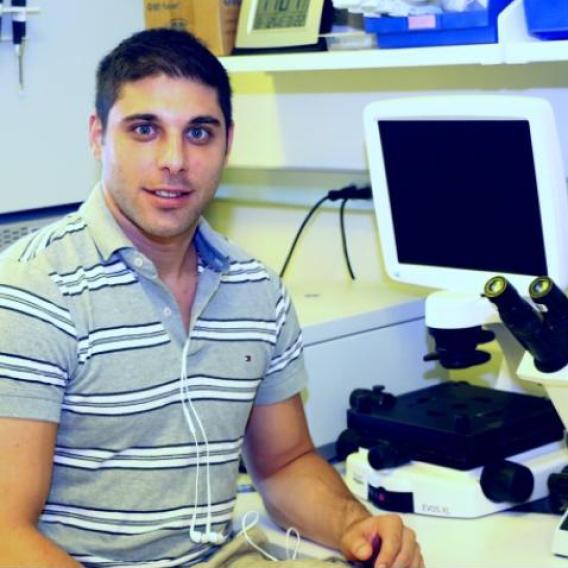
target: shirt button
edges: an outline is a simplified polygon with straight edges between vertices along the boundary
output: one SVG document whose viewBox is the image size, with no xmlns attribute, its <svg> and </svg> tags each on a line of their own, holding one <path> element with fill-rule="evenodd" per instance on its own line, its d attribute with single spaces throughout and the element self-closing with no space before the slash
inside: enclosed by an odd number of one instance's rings
<svg viewBox="0 0 568 568">
<path fill-rule="evenodd" d="M 134 263 L 136 267 L 140 268 L 144 265 L 144 261 L 143 258 L 138 256 L 138 257 L 135 258 Z"/>
<path fill-rule="evenodd" d="M 165 307 L 167 308 L 164 308 L 163 313 L 165 317 L 170 317 L 172 315 L 172 311 L 169 307 Z"/>
</svg>

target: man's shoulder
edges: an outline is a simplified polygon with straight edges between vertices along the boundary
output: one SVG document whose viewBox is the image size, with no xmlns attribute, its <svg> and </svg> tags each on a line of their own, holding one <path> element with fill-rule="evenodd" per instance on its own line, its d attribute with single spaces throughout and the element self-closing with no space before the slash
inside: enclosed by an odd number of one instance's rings
<svg viewBox="0 0 568 568">
<path fill-rule="evenodd" d="M 62 244 L 68 244 L 70 237 L 86 230 L 86 223 L 78 212 L 73 212 L 55 221 L 50 222 L 39 229 L 19 239 L 1 252 L 0 256 L 0 260 L 9 259 L 15 260 L 26 263 L 32 261 L 42 254 L 52 251 Z"/>
<path fill-rule="evenodd" d="M 224 258 L 224 266 L 221 271 L 221 282 L 224 286 L 224 290 L 230 290 L 239 296 L 239 304 L 247 306 L 250 301 L 258 310 L 262 304 L 270 310 L 274 310 L 283 302 L 288 302 L 288 294 L 280 278 L 274 270 L 239 245 L 230 240 L 224 235 L 212 229 L 210 225 L 202 220 L 199 226 L 199 230 L 208 245 L 214 249 L 218 258 Z"/>
<path fill-rule="evenodd" d="M 90 239 L 85 221 L 78 213 L 74 212 L 65 216 L 18 240 L 0 253 L 0 282 L 23 280 L 29 284 L 48 278 L 54 273 L 64 273 L 75 269 L 79 266 L 90 262 L 89 255 L 93 247 L 89 245 Z"/>
</svg>

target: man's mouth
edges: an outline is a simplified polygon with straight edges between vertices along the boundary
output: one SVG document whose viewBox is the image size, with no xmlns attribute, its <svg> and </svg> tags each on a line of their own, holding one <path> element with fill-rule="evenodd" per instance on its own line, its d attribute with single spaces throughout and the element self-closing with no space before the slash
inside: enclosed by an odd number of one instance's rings
<svg viewBox="0 0 568 568">
<path fill-rule="evenodd" d="M 183 196 L 187 194 L 187 192 L 179 191 L 175 191 L 159 190 L 154 192 L 157 196 L 165 198 L 178 198 Z"/>
<path fill-rule="evenodd" d="M 169 199 L 179 199 L 188 196 L 192 191 L 185 189 L 161 189 L 146 189 L 147 192 L 160 198 Z"/>
</svg>

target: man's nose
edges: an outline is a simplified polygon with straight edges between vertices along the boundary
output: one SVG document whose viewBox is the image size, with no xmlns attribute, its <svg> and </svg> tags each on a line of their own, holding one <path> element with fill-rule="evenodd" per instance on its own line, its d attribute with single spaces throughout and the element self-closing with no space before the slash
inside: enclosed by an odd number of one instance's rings
<svg viewBox="0 0 568 568">
<path fill-rule="evenodd" d="M 185 169 L 185 159 L 186 161 L 184 150 L 185 150 L 183 140 L 178 136 L 171 136 L 164 140 L 160 148 L 159 158 L 159 165 L 160 169 L 167 169 L 172 175 Z"/>
</svg>

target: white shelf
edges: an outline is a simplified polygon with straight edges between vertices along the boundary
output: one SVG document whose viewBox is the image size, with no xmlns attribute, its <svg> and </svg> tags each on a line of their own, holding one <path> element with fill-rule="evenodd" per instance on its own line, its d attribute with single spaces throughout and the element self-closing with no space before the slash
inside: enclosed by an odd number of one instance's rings
<svg viewBox="0 0 568 568">
<path fill-rule="evenodd" d="M 540 40 L 530 35 L 527 30 L 525 16 L 523 0 L 514 0 L 508 8 L 503 11 L 499 18 L 499 32 L 500 44 L 503 49 L 503 62 L 507 64 L 517 64 L 562 61 L 568 61 L 568 41 L 550 41 Z"/>
<path fill-rule="evenodd" d="M 365 69 L 378 68 L 405 68 L 431 66 L 466 65 L 489 65 L 568 61 L 568 41 L 541 41 L 528 35 L 526 29 L 523 0 L 514 0 L 499 16 L 498 24 L 499 32 L 499 43 L 493 44 L 446 46 L 392 49 L 375 49 L 355 51 L 339 51 L 222 57 L 221 61 L 229 73 L 270 72 Z"/>
<path fill-rule="evenodd" d="M 378 49 L 355 51 L 336 51 L 267 55 L 238 56 L 222 57 L 221 61 L 229 73 L 258 72 L 271 72 L 357 69 L 414 67 L 452 65 L 485 64 L 489 65 L 503 63 L 502 47 L 496 44 L 478 45 L 443 46 L 384 50 Z"/>
<path fill-rule="evenodd" d="M 504 62 L 508 64 L 519 64 L 545 62 L 549 62 L 568 61 L 568 40 L 556 41 L 540 41 L 529 41 L 512 43 L 505 46 L 505 53 Z"/>
</svg>

